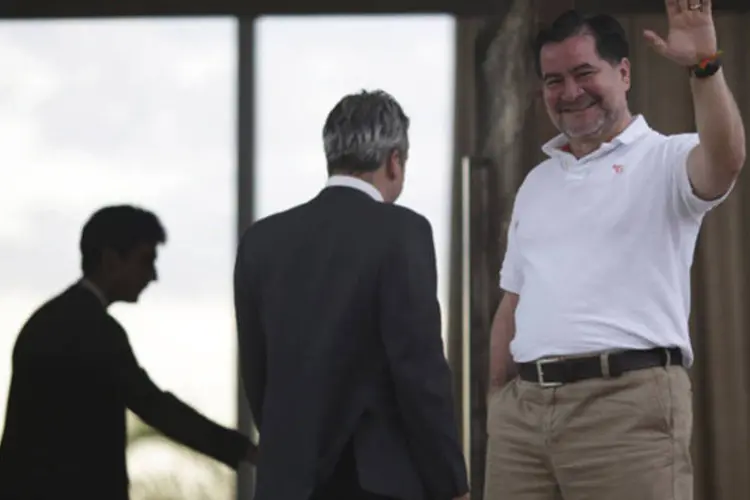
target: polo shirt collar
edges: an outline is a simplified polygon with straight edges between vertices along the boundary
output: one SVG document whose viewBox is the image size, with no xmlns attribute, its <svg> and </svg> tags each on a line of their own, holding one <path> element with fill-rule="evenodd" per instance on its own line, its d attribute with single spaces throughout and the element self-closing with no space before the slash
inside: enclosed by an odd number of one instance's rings
<svg viewBox="0 0 750 500">
<path fill-rule="evenodd" d="M 598 156 L 614 149 L 619 146 L 631 144 L 644 135 L 652 130 L 643 116 L 639 114 L 635 116 L 631 123 L 619 134 L 611 140 L 602 144 L 599 148 L 588 156 Z M 547 142 L 542 147 L 542 151 L 550 157 L 554 157 L 564 155 L 573 155 L 570 151 L 567 137 L 563 134 L 560 134 Z"/>
</svg>

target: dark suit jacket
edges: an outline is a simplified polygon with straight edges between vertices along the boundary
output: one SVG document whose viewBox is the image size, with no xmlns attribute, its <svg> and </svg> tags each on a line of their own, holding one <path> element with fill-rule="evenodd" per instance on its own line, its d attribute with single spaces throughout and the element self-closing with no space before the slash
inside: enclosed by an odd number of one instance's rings
<svg viewBox="0 0 750 500">
<path fill-rule="evenodd" d="M 465 466 L 457 434 L 451 390 L 451 377 L 442 347 L 440 313 L 436 295 L 436 266 L 431 227 L 425 218 L 405 208 L 376 201 L 363 192 L 347 187 L 328 187 L 308 203 L 254 223 L 242 237 L 238 252 L 235 273 L 235 299 L 242 373 L 249 402 L 261 436 L 255 500 L 306 500 L 314 489 L 330 475 L 344 446 L 353 439 L 361 486 L 367 491 L 405 500 L 448 500 L 468 490 Z"/>
<path fill-rule="evenodd" d="M 137 363 L 125 332 L 92 292 L 79 285 L 75 285 L 45 304 L 31 316 L 18 336 L 13 353 L 13 373 L 8 402 L 5 427 L 0 448 L 0 498 L 18 500 L 60 499 L 64 498 L 121 500 L 128 498 L 128 480 L 126 468 L 126 406 L 146 422 L 176 440 L 233 467 L 237 466 L 249 443 L 248 439 L 239 433 L 213 423 L 170 394 L 160 390 Z M 174 332 L 178 342 L 179 332 Z"/>
</svg>

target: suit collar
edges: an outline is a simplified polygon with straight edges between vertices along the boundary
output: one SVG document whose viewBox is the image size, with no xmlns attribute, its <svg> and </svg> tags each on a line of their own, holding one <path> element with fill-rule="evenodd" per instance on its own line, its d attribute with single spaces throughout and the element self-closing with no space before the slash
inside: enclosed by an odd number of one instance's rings
<svg viewBox="0 0 750 500">
<path fill-rule="evenodd" d="M 102 305 L 104 308 L 108 308 L 109 302 L 104 293 L 98 286 L 86 278 L 82 278 L 78 283 L 80 287 L 85 289 L 92 293 Z"/>
</svg>

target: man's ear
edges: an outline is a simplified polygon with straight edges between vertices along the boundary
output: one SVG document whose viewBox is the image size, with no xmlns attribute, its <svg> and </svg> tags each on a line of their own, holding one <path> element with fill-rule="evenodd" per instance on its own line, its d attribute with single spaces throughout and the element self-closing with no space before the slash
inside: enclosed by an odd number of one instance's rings
<svg viewBox="0 0 750 500">
<path fill-rule="evenodd" d="M 122 259 L 120 255 L 113 249 L 109 248 L 105 248 L 102 252 L 101 259 L 101 267 L 102 271 L 106 272 L 110 272 L 118 267 Z"/>
<path fill-rule="evenodd" d="M 393 180 L 399 177 L 404 167 L 404 158 L 402 154 L 397 150 L 393 150 L 389 156 L 386 162 L 386 174 L 389 179 Z"/>
<path fill-rule="evenodd" d="M 623 58 L 620 64 L 620 71 L 621 77 L 624 83 L 630 88 L 631 80 L 631 64 L 628 58 Z"/>
</svg>

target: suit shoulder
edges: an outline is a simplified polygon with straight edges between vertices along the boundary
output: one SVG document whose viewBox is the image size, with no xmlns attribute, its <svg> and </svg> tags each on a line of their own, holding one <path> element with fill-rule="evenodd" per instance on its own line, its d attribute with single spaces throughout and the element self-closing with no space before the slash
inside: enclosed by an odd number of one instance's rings
<svg viewBox="0 0 750 500">
<path fill-rule="evenodd" d="M 249 225 L 242 233 L 240 240 L 240 247 L 244 247 L 248 245 L 257 238 L 262 237 L 268 234 L 275 234 L 280 231 L 282 231 L 289 221 L 302 211 L 306 203 L 260 218 Z"/>
<path fill-rule="evenodd" d="M 403 230 L 411 230 L 415 229 L 428 230 L 431 234 L 432 226 L 428 219 L 423 215 L 410 208 L 394 204 L 387 204 L 383 203 L 381 205 L 385 214 L 395 226 Z"/>
<path fill-rule="evenodd" d="M 22 333 L 29 331 L 36 331 L 45 332 L 49 329 L 43 328 L 37 328 L 46 325 L 58 323 L 63 324 L 77 319 L 81 317 L 81 313 L 85 306 L 85 302 L 80 299 L 73 286 L 42 303 L 29 317 L 22 328 Z"/>
<path fill-rule="evenodd" d="M 79 287 L 73 286 L 43 304 L 31 314 L 19 333 L 13 353 L 28 352 L 43 352 L 69 348 L 74 345 L 102 345 L 119 338 L 125 332 L 122 326 L 106 310 L 90 292 Z"/>
</svg>

